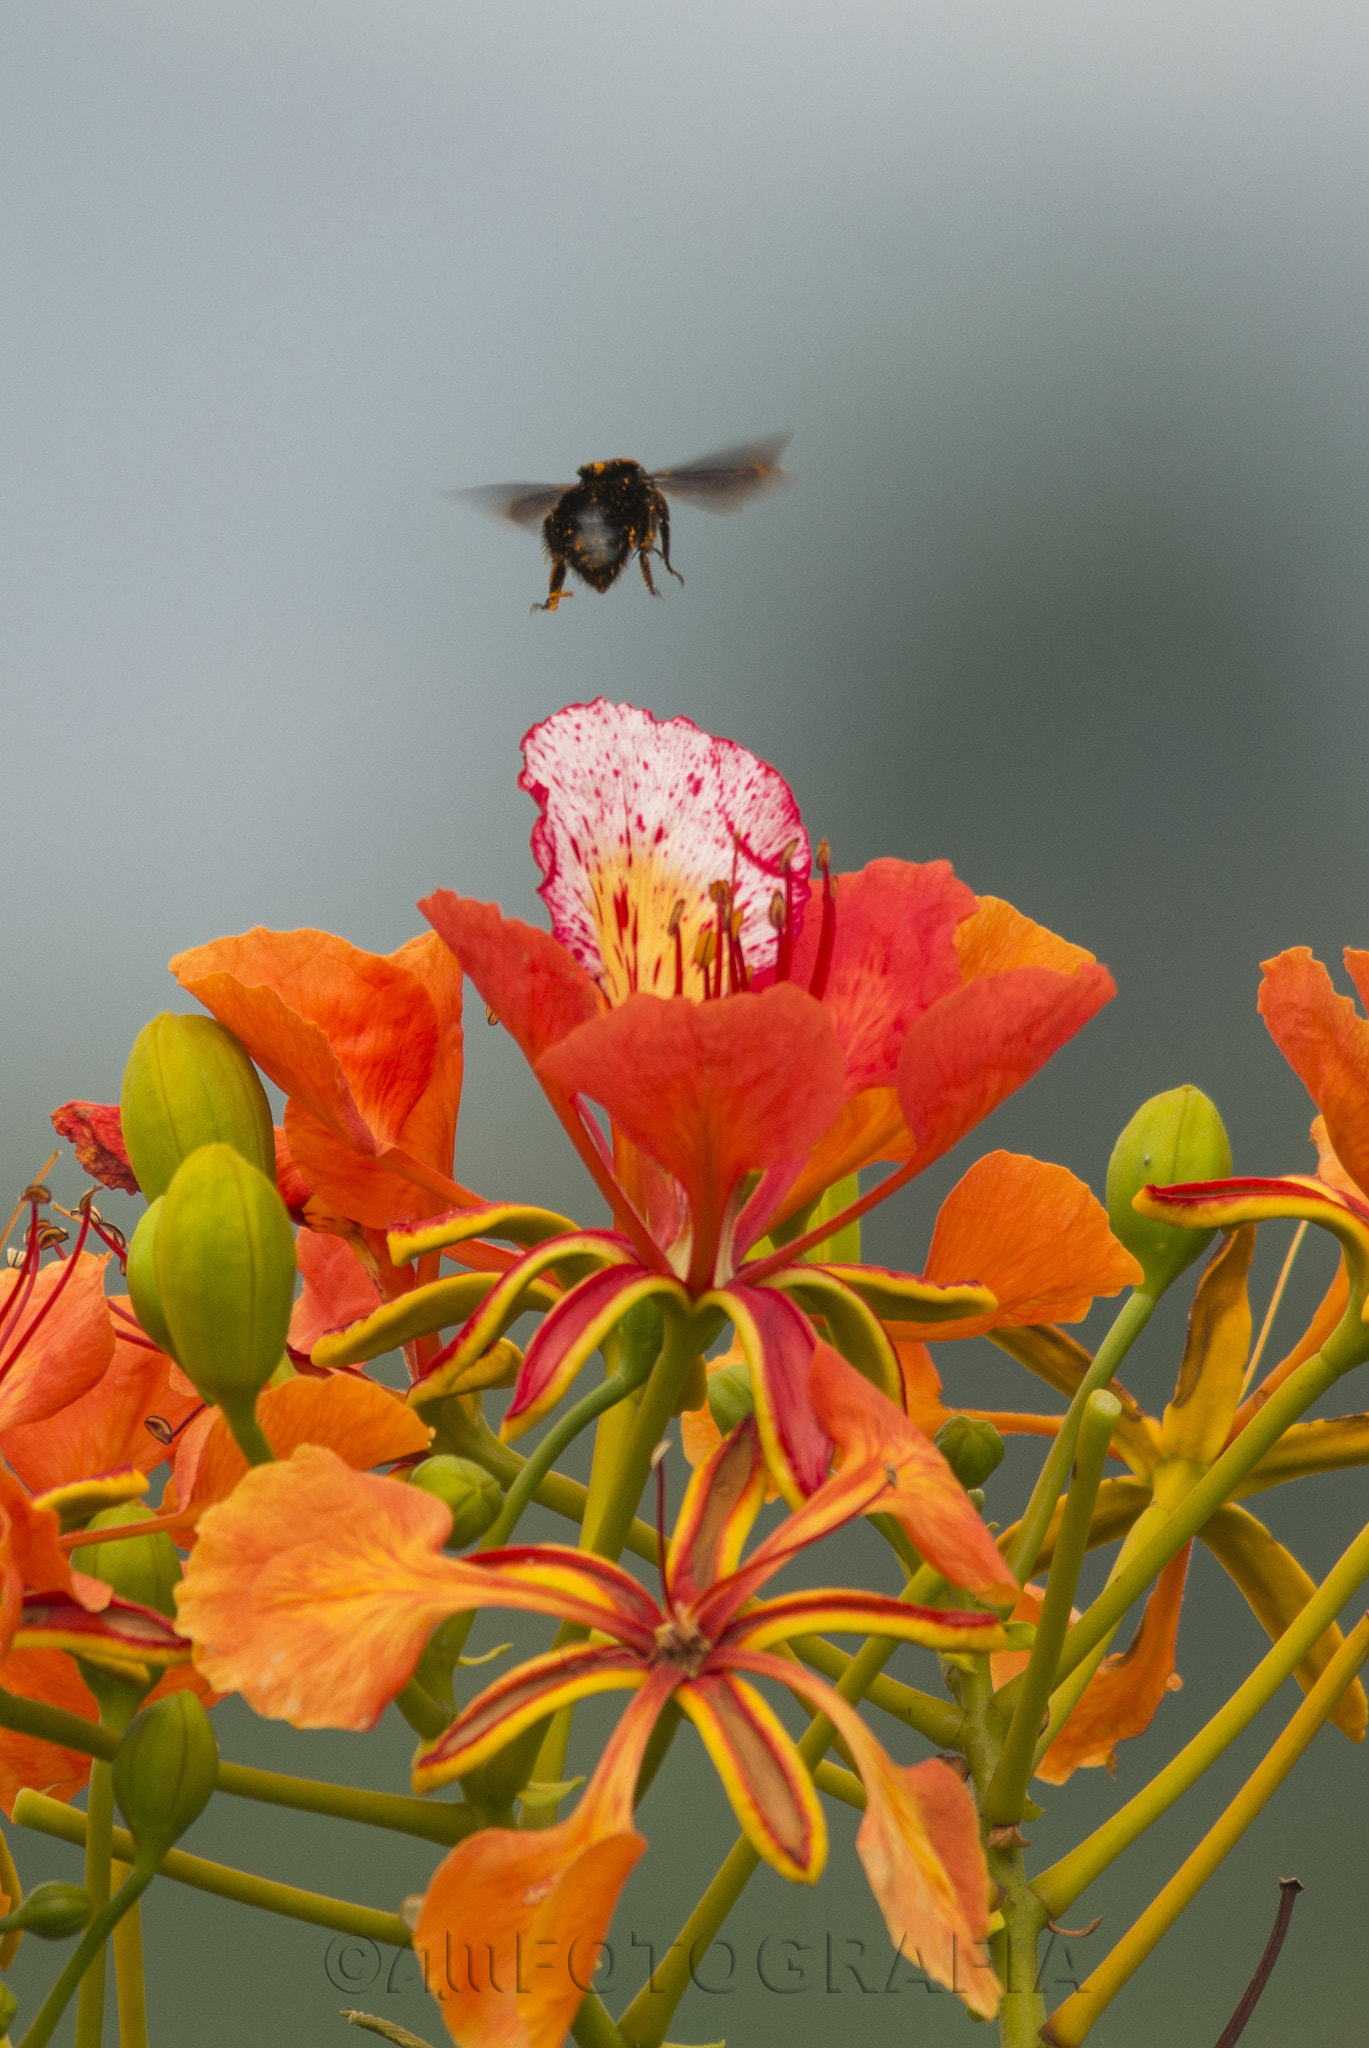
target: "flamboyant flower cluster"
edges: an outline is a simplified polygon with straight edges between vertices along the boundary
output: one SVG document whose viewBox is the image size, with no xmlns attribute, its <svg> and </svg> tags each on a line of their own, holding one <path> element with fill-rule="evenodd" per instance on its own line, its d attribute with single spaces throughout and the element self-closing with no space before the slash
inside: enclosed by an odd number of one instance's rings
<svg viewBox="0 0 1369 2048">
<path fill-rule="evenodd" d="M 1216 1755 L 1291 1674 L 1305 1693 L 1299 1743 L 1327 1721 L 1362 1742 L 1369 1631 L 1341 1635 L 1336 1615 L 1369 1570 L 1367 1533 L 1321 1588 L 1244 1502 L 1272 1486 L 1369 1461 L 1369 1419 L 1306 1413 L 1369 1349 L 1369 1027 L 1305 951 L 1268 963 L 1260 1009 L 1316 1103 L 1317 1173 L 1234 1180 L 1217 1112 L 1191 1088 L 1146 1104 L 1113 1153 L 1106 1207 L 1063 1165 L 994 1150 L 973 1161 L 944 1201 L 917 1272 L 862 1261 L 860 1219 L 966 1137 L 1077 1033 L 1114 991 L 1106 968 L 998 898 L 977 896 L 940 860 L 835 872 L 778 771 L 734 743 L 603 700 L 546 718 L 523 741 L 547 929 L 440 888 L 420 905 L 432 930 L 384 957 L 322 932 L 257 930 L 180 953 L 171 970 L 203 1013 L 155 1020 L 133 1048 L 119 1105 L 71 1101 L 53 1119 L 91 1179 L 147 1201 L 129 1241 L 86 1199 L 66 1213 L 37 1182 L 20 1198 L 0 1303 L 0 1803 L 30 1826 L 91 1783 L 89 1871 L 117 1788 L 139 1848 L 139 1885 L 98 1914 L 32 2035 L 45 2042 L 79 1977 L 84 2044 L 99 2039 L 105 1938 L 214 1784 L 427 1837 L 448 1850 L 390 1937 L 415 1943 L 452 2039 L 469 2048 L 654 2048 L 755 1861 L 806 1884 L 822 1875 L 832 1799 L 862 1808 L 856 1845 L 892 1945 L 1020 2048 L 1077 2043 L 1142 1954 L 1123 1945 L 1047 2020 L 1036 1955 L 1040 1932 L 1184 1787 L 1178 1762 L 1048 1871 L 1026 1872 L 1028 1790 L 1117 1759 L 1175 1686 L 1182 1597 L 1195 1538 L 1219 1561 L 1272 1640 L 1203 1755 Z M 645 1841 L 634 1814 L 688 1720 L 721 1778 L 743 1835 L 667 1963 L 615 2023 L 594 1990 L 594 1960 Z M 464 978 L 521 1051 L 587 1173 L 588 1221 L 468 1189 L 455 1176 Z M 294 1727 L 366 1730 L 393 1706 L 419 1733 L 410 1797 L 223 1773 L 200 1711 L 227 1693 Z M 1248 1294 L 1259 1225 L 1287 1218 L 1331 1232 L 1341 1260 L 1308 1331 L 1264 1377 Z M 1153 1417 L 1114 1378 L 1155 1304 L 1221 1233 L 1196 1285 L 1172 1401 Z M 503 1609 L 556 1623 L 546 1648 L 470 1689 L 465 1644 L 481 1616 Z M 1009 1411 L 973 1400 L 973 1339 L 989 1337 L 1066 1403 Z M 837 1531 L 865 1524 L 870 1584 L 771 1586 Z M 1044 1462 L 1017 1519 L 987 1524 L 983 1491 L 1011 1434 L 1038 1439 Z M 630 1699 L 599 1752 L 584 1755 L 578 1704 L 614 1690 Z M 1127 1291 L 1096 1356 L 1060 1328 Z M 899 1762 L 867 1718 L 882 1711 L 939 1753 Z M 531 1501 L 566 1520 L 571 1543 L 512 1540 Z M 673 1418 L 694 1469 L 672 1527 L 666 1512 Z M 898 1644 L 919 1651 L 940 1692 L 883 1671 Z M 588 1486 L 558 1469 L 563 1452 L 594 1430 Z M 1091 1600 L 1078 1591 L 1088 1550 L 1119 1549 Z M 232 1872 L 229 1895 L 272 1909 L 275 1892 Z M 1135 1601 L 1145 1602 L 1129 1649 L 1109 1647 Z M 163 1822 L 148 1786 L 177 1783 Z M 134 1764 L 134 1743 L 185 1765 Z M 1345 955 L 1363 993 L 1369 954 Z M 275 1127 L 261 1076 L 285 1097 Z M 401 1354 L 404 1387 L 375 1362 Z"/>
</svg>

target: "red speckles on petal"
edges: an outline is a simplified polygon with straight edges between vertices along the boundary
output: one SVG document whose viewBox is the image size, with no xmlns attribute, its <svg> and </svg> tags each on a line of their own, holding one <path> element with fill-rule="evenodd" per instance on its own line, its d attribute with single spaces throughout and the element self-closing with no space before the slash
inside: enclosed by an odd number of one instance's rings
<svg viewBox="0 0 1369 2048">
<path fill-rule="evenodd" d="M 633 993 L 674 993 L 677 931 L 688 968 L 684 993 L 702 999 L 705 980 L 695 961 L 695 948 L 717 919 L 709 885 L 730 883 L 742 956 L 749 972 L 774 964 L 778 940 L 768 912 L 776 884 L 792 869 L 794 918 L 800 920 L 808 892 L 809 847 L 793 794 L 778 772 L 735 743 L 706 734 L 685 717 L 659 722 L 649 712 L 600 700 L 556 713 L 530 730 L 522 743 L 526 766 L 518 782 L 543 811 L 531 837 L 555 934 L 616 1005 Z M 684 906 L 672 929 L 677 903 Z"/>
</svg>

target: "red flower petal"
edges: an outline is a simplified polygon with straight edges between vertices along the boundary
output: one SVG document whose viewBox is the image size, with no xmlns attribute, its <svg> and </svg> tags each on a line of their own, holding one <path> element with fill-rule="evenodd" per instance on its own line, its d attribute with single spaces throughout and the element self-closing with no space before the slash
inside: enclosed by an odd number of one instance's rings
<svg viewBox="0 0 1369 2048">
<path fill-rule="evenodd" d="M 546 932 L 502 915 L 497 905 L 483 904 L 441 888 L 417 905 L 458 959 L 485 1003 L 513 1038 L 533 1065 L 547 1048 L 599 1012 L 603 1004 L 595 984 L 566 949 Z"/>
<path fill-rule="evenodd" d="M 729 1202 L 745 1173 L 801 1157 L 835 1118 L 842 1102 L 842 1053 L 821 1005 L 792 986 L 784 985 L 707 1004 L 641 995 L 576 1030 L 540 1058 L 538 1073 L 567 1095 L 582 1094 L 601 1104 L 633 1141 L 647 1148 L 683 1186 L 689 1199 L 695 1234 L 690 1280 L 695 1288 L 709 1281 Z"/>
<path fill-rule="evenodd" d="M 917 1142 L 917 1159 L 923 1167 L 942 1154 L 1039 1070 L 1116 992 L 1108 971 L 1094 962 L 1069 975 L 1036 966 L 973 979 L 913 1023 L 899 1063 L 898 1090 L 904 1114 Z"/>
<path fill-rule="evenodd" d="M 71 1101 L 51 1112 L 51 1121 L 58 1135 L 73 1145 L 78 1161 L 88 1175 L 103 1185 L 131 1193 L 139 1192 L 123 1140 L 119 1105 Z"/>
</svg>

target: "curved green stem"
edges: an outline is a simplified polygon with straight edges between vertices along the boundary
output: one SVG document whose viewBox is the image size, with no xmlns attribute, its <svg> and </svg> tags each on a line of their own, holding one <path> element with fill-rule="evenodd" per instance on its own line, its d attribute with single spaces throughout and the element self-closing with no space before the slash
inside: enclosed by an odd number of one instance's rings
<svg viewBox="0 0 1369 2048">
<path fill-rule="evenodd" d="M 151 1864 L 135 1864 L 125 1882 L 91 1921 L 80 1944 L 68 1962 L 31 2025 L 22 2038 L 18 2048 L 43 2048 L 50 2039 L 73 1993 L 96 1958 L 102 1956 L 106 1940 L 124 1913 L 137 1901 L 155 1874 Z"/>
<path fill-rule="evenodd" d="M 97 1918 L 110 1903 L 113 1799 L 111 1765 L 99 1759 L 92 1764 L 88 1797 L 88 1822 L 85 1840 L 84 1886 Z M 100 2048 L 103 2027 L 106 1969 L 103 1939 L 91 1952 L 89 1966 L 80 1983 L 74 2048 Z"/>
<path fill-rule="evenodd" d="M 1087 1399 L 1077 1439 L 1075 1463 L 1035 1639 L 994 1775 L 984 1796 L 982 1812 L 989 1825 L 1006 1825 L 1022 1819 L 1042 1716 L 1050 1693 L 1070 1618 L 1072 1604 L 1112 1433 L 1122 1414 L 1121 1403 L 1106 1390 L 1094 1390 Z"/>
<path fill-rule="evenodd" d="M 1169 1561 L 1231 1495 L 1262 1455 L 1358 1358 L 1337 1362 L 1334 1335 L 1323 1350 L 1299 1366 L 1256 1414 L 1194 1488 L 1174 1507 L 1162 1529 L 1139 1549 L 1129 1565 L 1117 1574 L 1069 1633 L 1062 1651 L 1057 1677 L 1063 1680 L 1114 1630 L 1132 1604 Z"/>
<path fill-rule="evenodd" d="M 119 2048 L 149 2048 L 140 1902 L 135 1902 L 115 1927 L 110 1944 L 114 1956 L 119 2034 Z M 114 1878 L 122 1885 L 128 1874 L 128 1866 L 118 1861 L 113 1867 Z"/>
<path fill-rule="evenodd" d="M 1093 1393 L 1106 1389 L 1119 1364 L 1150 1319 L 1156 1304 L 1154 1298 L 1138 1290 L 1128 1298 L 1105 1336 L 1071 1403 L 1044 1461 L 1006 1556 L 1008 1568 L 1022 1585 L 1031 1576 L 1060 1494 L 1065 1488 L 1086 1406 Z"/>
<path fill-rule="evenodd" d="M 1237 1842 L 1293 1768 L 1369 1655 L 1369 1619 L 1367 1615 L 1342 1645 L 1313 1688 L 1250 1777 L 1185 1862 L 1117 1944 L 1051 2018 L 1042 2038 L 1057 2048 L 1078 2048 L 1099 2015 L 1128 1981 Z"/>
<path fill-rule="evenodd" d="M 469 1809 L 455 1802 L 420 1799 L 292 1776 L 219 1760 L 215 1789 L 240 1797 L 406 1833 L 449 1846 L 463 1839 L 475 1824 Z M 97 1758 L 112 1759 L 120 1737 L 112 1730 L 44 1702 L 0 1690 L 0 1725 Z"/>
<path fill-rule="evenodd" d="M 161 1876 L 199 1890 L 290 1918 L 399 1947 L 412 1946 L 410 1930 L 397 1914 L 380 1911 L 304 1890 L 173 1849 L 167 1852 L 158 1868 Z M 85 1815 L 57 1800 L 24 1789 L 15 1801 L 14 1823 L 78 1846 L 85 1840 Z M 120 1861 L 135 1858 L 132 1836 L 117 1826 L 113 1831 L 113 1848 Z"/>
<path fill-rule="evenodd" d="M 1175 1803 L 1265 1707 L 1369 1574 L 1369 1525 L 1346 1550 L 1311 1599 L 1224 1706 L 1152 1780 L 1093 1833 L 1035 1879 L 1032 1886 L 1053 1918 L 1059 1916 L 1124 1849 Z"/>
<path fill-rule="evenodd" d="M 506 1543 L 539 1484 L 561 1454 L 590 1423 L 633 1391 L 632 1381 L 615 1374 L 578 1400 L 552 1427 L 522 1467 L 508 1491 L 501 1513 L 481 1541 L 481 1550 L 497 1549 Z"/>
</svg>

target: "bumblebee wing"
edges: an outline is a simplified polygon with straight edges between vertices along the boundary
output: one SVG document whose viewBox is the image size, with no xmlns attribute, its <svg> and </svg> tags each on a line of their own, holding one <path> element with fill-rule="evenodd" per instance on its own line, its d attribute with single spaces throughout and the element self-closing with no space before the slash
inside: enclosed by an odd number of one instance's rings
<svg viewBox="0 0 1369 2048">
<path fill-rule="evenodd" d="M 523 527 L 536 528 L 571 486 L 524 482 L 457 489 L 446 494 L 492 517 L 502 519 Z"/>
<path fill-rule="evenodd" d="M 755 498 L 770 495 L 789 487 L 793 480 L 778 464 L 792 434 L 787 432 L 767 440 L 736 446 L 672 469 L 654 473 L 653 480 L 668 495 L 719 513 L 733 513 Z"/>
</svg>

